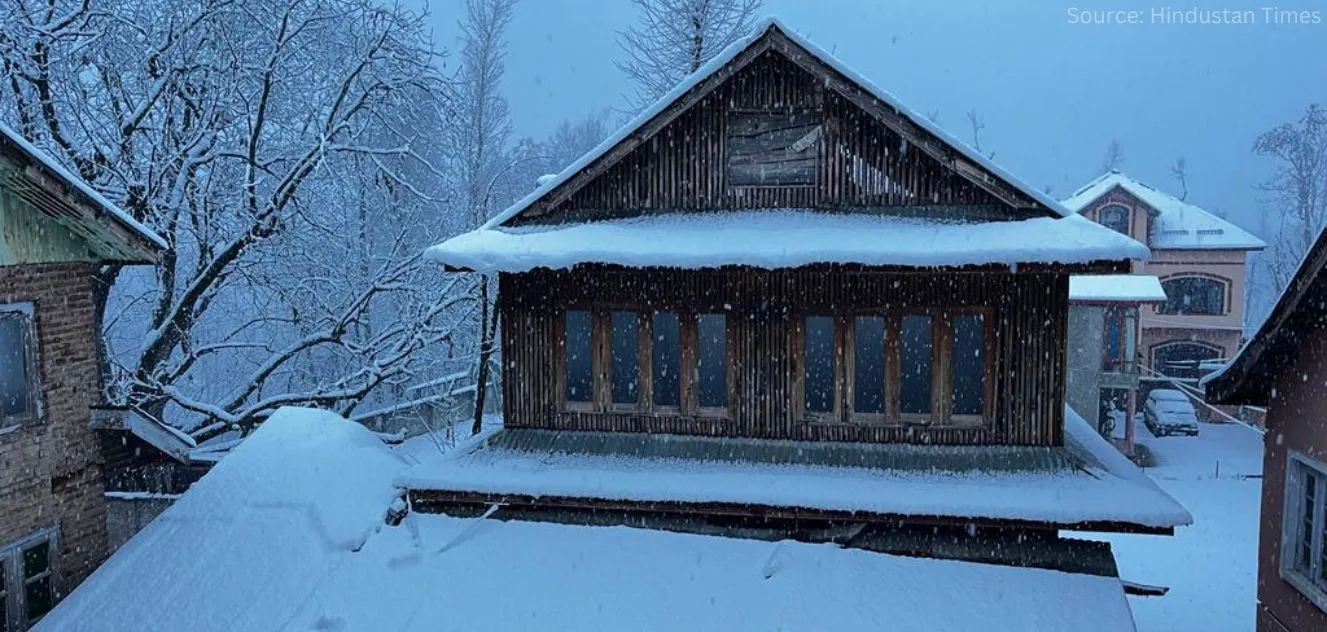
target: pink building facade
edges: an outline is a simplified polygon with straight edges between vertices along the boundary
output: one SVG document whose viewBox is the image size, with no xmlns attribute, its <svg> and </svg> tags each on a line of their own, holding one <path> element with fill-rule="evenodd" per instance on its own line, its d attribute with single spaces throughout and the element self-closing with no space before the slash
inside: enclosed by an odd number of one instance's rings
<svg viewBox="0 0 1327 632">
<path fill-rule="evenodd" d="M 1063 202 L 1067 207 L 1096 222 L 1146 243 L 1152 251 L 1151 261 L 1135 263 L 1134 273 L 1158 276 L 1168 299 L 1163 303 L 1141 307 L 1138 351 L 1144 374 L 1161 374 L 1177 378 L 1197 378 L 1206 362 L 1231 358 L 1238 350 L 1243 338 L 1248 253 L 1265 248 L 1265 243 L 1243 229 L 1207 211 L 1113 170 L 1088 184 Z"/>
</svg>

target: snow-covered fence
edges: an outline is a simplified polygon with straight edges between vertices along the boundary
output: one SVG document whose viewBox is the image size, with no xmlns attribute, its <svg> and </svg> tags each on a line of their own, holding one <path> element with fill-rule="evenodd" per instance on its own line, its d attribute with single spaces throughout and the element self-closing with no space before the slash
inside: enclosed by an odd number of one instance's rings
<svg viewBox="0 0 1327 632">
<path fill-rule="evenodd" d="M 355 414 L 349 419 L 361 423 L 373 431 L 388 434 L 401 434 L 407 437 L 414 436 L 448 427 L 459 419 L 466 419 L 473 416 L 476 385 L 473 376 L 468 372 L 460 372 L 412 387 L 406 391 L 410 398 L 387 406 Z M 485 407 L 485 412 L 496 413 L 500 406 L 498 383 L 490 379 Z"/>
</svg>

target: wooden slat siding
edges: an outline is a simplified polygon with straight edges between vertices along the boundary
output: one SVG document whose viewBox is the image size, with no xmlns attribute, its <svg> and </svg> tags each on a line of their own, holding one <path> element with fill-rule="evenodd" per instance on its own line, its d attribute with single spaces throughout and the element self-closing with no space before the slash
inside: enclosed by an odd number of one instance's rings
<svg viewBox="0 0 1327 632">
<path fill-rule="evenodd" d="M 638 214 L 653 211 L 784 207 L 860 210 L 928 205 L 1003 208 L 1022 218 L 997 197 L 972 184 L 891 129 L 778 53 L 768 52 L 660 130 L 658 134 L 564 200 L 550 206 L 540 201 L 518 222 L 539 221 L 539 216 L 580 219 Z M 725 144 L 732 112 L 817 112 L 824 120 L 819 148 L 820 161 L 816 186 L 731 186 L 724 176 Z"/>
<path fill-rule="evenodd" d="M 1060 445 L 1067 321 L 1068 274 L 1061 272 L 973 272 L 938 274 L 875 271 L 838 266 L 772 271 L 738 267 L 715 270 L 624 269 L 587 265 L 573 272 L 544 270 L 502 277 L 504 404 L 507 424 L 515 427 L 666 432 L 729 436 L 887 442 L 980 443 Z M 801 372 L 797 350 L 801 318 L 810 313 L 841 313 L 861 309 L 940 308 L 985 307 L 992 311 L 990 416 L 984 426 L 973 428 L 874 426 L 858 424 L 813 424 L 802 421 L 800 406 Z M 568 306 L 583 309 L 595 303 L 644 310 L 676 311 L 680 314 L 725 313 L 728 328 L 729 414 L 726 419 L 696 418 L 694 386 L 686 394 L 688 405 L 682 414 L 633 412 L 566 412 L 557 374 L 564 354 L 560 316 Z M 601 330 L 595 343 L 601 366 L 607 366 L 606 331 Z M 607 394 L 606 383 L 598 387 L 599 410 L 603 410 Z M 891 352 L 887 371 L 897 379 L 897 357 Z M 608 313 L 597 309 L 595 321 L 603 323 Z M 896 342 L 899 332 L 891 330 L 888 338 Z"/>
</svg>

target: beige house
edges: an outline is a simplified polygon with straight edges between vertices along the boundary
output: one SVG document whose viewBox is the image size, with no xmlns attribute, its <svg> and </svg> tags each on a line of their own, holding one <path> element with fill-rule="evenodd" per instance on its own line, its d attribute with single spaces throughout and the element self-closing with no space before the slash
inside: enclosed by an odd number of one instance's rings
<svg viewBox="0 0 1327 632">
<path fill-rule="evenodd" d="M 1195 205 L 1113 170 L 1094 180 L 1063 201 L 1064 205 L 1089 219 L 1146 243 L 1152 252 L 1150 261 L 1135 264 L 1134 273 L 1158 276 L 1167 298 L 1163 303 L 1141 307 L 1139 352 L 1145 375 L 1158 373 L 1177 378 L 1197 378 L 1203 361 L 1232 358 L 1240 346 L 1243 333 L 1247 260 L 1250 252 L 1263 249 L 1267 245 L 1249 232 Z"/>
</svg>

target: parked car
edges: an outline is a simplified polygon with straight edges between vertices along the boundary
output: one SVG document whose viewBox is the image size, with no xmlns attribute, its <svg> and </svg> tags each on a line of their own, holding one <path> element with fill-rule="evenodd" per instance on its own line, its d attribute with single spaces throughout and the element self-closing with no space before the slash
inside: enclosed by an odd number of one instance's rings
<svg viewBox="0 0 1327 632">
<path fill-rule="evenodd" d="M 1180 391 L 1168 389 L 1158 389 L 1150 393 L 1144 406 L 1144 422 L 1152 433 L 1158 437 L 1176 434 L 1195 436 L 1199 434 L 1197 414 L 1188 396 Z"/>
</svg>

